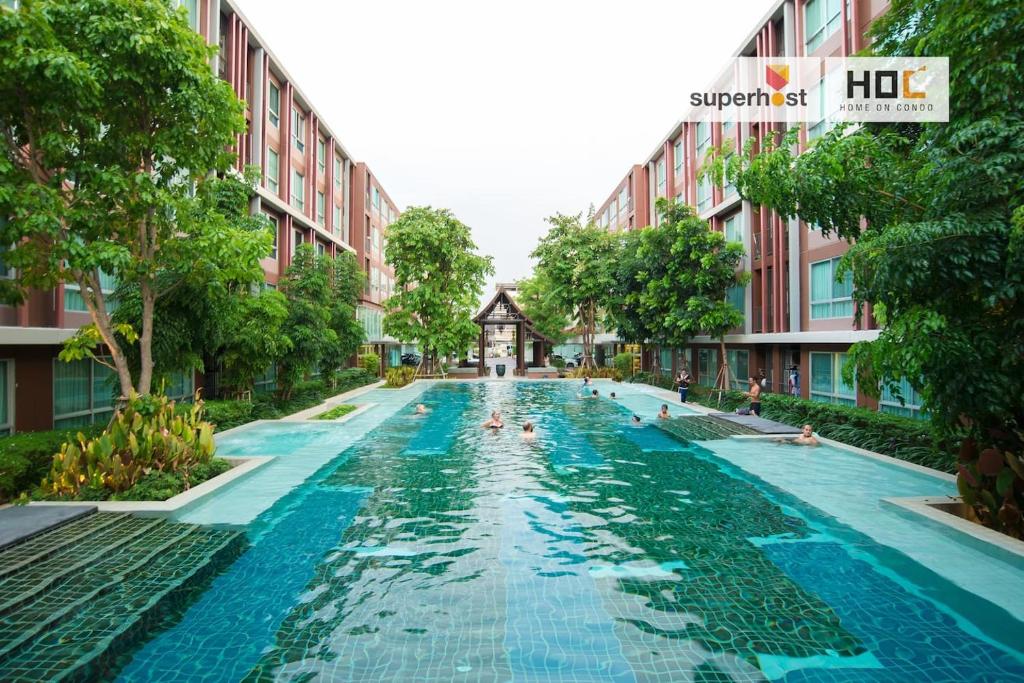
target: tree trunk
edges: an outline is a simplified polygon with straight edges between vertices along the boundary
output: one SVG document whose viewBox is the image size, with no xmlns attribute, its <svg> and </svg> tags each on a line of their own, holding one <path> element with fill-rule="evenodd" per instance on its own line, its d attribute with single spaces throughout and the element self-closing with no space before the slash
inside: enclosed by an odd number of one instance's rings
<svg viewBox="0 0 1024 683">
<path fill-rule="evenodd" d="M 155 294 L 147 280 L 143 280 L 140 289 L 142 304 L 142 328 L 139 341 L 140 345 L 140 372 L 138 389 L 139 395 L 145 395 L 151 392 L 153 369 L 152 349 L 153 323 L 155 304 Z"/>
<path fill-rule="evenodd" d="M 118 377 L 122 399 L 129 397 L 135 390 L 127 360 L 120 346 L 115 337 L 111 321 L 106 309 L 105 299 L 100 286 L 98 273 L 90 275 L 82 273 L 76 280 L 92 321 L 96 326 L 101 338 L 110 352 Z"/>
<path fill-rule="evenodd" d="M 721 380 L 721 385 L 719 388 L 718 404 L 720 407 L 723 393 L 728 390 L 728 385 L 729 369 L 724 341 L 724 338 L 720 338 L 720 343 L 721 361 L 722 361 L 720 374 Z"/>
</svg>

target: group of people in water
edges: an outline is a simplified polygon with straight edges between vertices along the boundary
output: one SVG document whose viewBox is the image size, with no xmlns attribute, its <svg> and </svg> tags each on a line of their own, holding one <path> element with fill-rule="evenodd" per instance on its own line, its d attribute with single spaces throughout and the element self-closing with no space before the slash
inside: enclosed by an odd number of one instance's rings
<svg viewBox="0 0 1024 683">
<path fill-rule="evenodd" d="M 782 438 L 775 440 L 779 443 L 807 446 L 818 446 L 819 442 L 813 434 L 813 427 L 809 424 L 804 424 L 800 435 L 794 438 Z M 755 416 L 760 414 L 760 383 L 750 377 L 751 389 L 747 393 L 752 402 L 751 411 Z M 593 388 L 590 376 L 585 376 L 581 390 L 577 394 L 578 399 L 595 399 L 600 397 L 599 389 Z M 493 410 L 489 418 L 481 425 L 483 429 L 496 430 L 501 429 L 505 426 L 499 410 Z M 528 441 L 535 439 L 536 435 L 535 425 L 530 421 L 525 421 L 522 425 L 521 439 Z M 668 404 L 662 404 L 657 415 L 657 419 L 671 419 Z M 680 382 L 680 390 L 681 400 L 685 401 L 686 397 L 684 385 L 688 387 L 690 377 L 686 376 L 685 382 Z M 642 419 L 639 415 L 634 413 L 629 421 L 632 426 L 638 426 L 642 425 Z M 427 413 L 427 408 L 421 403 L 415 407 L 415 415 L 423 415 Z M 616 400 L 620 399 L 613 390 L 609 395 L 609 399 Z"/>
</svg>

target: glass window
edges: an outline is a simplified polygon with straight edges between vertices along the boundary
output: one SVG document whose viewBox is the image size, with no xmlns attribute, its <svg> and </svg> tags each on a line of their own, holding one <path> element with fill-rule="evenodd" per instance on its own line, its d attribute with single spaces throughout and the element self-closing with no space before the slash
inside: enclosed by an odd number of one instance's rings
<svg viewBox="0 0 1024 683">
<path fill-rule="evenodd" d="M 265 370 L 263 374 L 254 380 L 254 388 L 257 393 L 265 392 L 273 390 L 276 386 L 276 365 L 272 364 Z"/>
<path fill-rule="evenodd" d="M 623 188 L 619 193 L 618 200 L 618 209 L 620 214 L 628 211 L 628 192 L 627 188 Z"/>
<path fill-rule="evenodd" d="M 810 356 L 811 376 L 810 396 L 811 400 L 852 406 L 856 406 L 856 387 L 845 383 L 842 378 L 842 371 L 848 361 L 848 353 L 834 353 L 812 352 Z"/>
<path fill-rule="evenodd" d="M 266 180 L 266 187 L 275 194 L 279 194 L 280 161 L 278 152 L 272 149 L 268 148 L 267 153 Z"/>
<path fill-rule="evenodd" d="M 709 349 L 700 349 L 698 355 L 698 360 L 699 364 L 698 371 L 698 383 L 705 386 L 714 386 L 718 376 L 718 358 L 717 351 Z"/>
<path fill-rule="evenodd" d="M 341 157 L 335 155 L 334 162 L 333 173 L 334 177 L 333 180 L 336 190 L 340 190 L 342 188 L 344 175 L 343 165 L 343 161 Z"/>
<path fill-rule="evenodd" d="M 326 174 L 326 143 L 322 138 L 318 138 L 317 154 L 318 168 L 318 172 L 322 175 Z"/>
<path fill-rule="evenodd" d="M 13 267 L 9 267 L 4 261 L 4 255 L 7 250 L 7 246 L 0 246 L 0 278 L 7 279 L 13 279 L 16 275 L 16 271 Z M 6 219 L 0 218 L 0 228 L 6 223 Z"/>
<path fill-rule="evenodd" d="M 298 108 L 294 108 L 292 112 L 292 127 L 291 136 L 295 147 L 299 152 L 304 152 L 305 130 L 305 118 Z"/>
<path fill-rule="evenodd" d="M 681 180 L 683 165 L 683 158 L 682 141 L 675 143 L 673 148 L 674 164 L 674 177 L 677 183 Z"/>
<path fill-rule="evenodd" d="M 837 31 L 841 24 L 841 0 L 809 0 L 804 8 L 805 20 L 805 53 L 809 54 L 815 51 L 829 37 Z"/>
<path fill-rule="evenodd" d="M 381 198 L 380 193 L 377 187 L 372 187 L 372 204 L 373 208 L 379 212 L 381 207 Z"/>
<path fill-rule="evenodd" d="M 729 367 L 730 382 L 732 389 L 747 390 L 749 386 L 748 379 L 750 377 L 749 362 L 749 351 L 742 349 L 733 349 L 725 351 Z"/>
<path fill-rule="evenodd" d="M 269 221 L 270 225 L 269 229 L 271 232 L 273 240 L 270 258 L 274 259 L 278 259 L 278 222 L 277 218 L 263 211 L 263 216 Z"/>
<path fill-rule="evenodd" d="M 325 226 L 326 204 L 326 198 L 323 192 L 317 191 L 317 211 L 316 218 L 317 222 L 321 227 Z"/>
<path fill-rule="evenodd" d="M 13 384 L 10 377 L 13 373 L 14 361 L 6 360 L 0 360 L 0 435 L 7 435 L 11 433 L 13 427 L 10 408 L 13 402 L 11 396 L 11 391 Z"/>
<path fill-rule="evenodd" d="M 199 31 L 199 0 L 179 0 L 178 5 L 186 8 L 188 18 L 187 18 L 189 26 L 195 31 Z"/>
<path fill-rule="evenodd" d="M 113 409 L 116 386 L 114 382 L 115 374 L 112 370 L 93 359 L 84 359 L 67 363 L 55 359 L 53 369 L 53 403 L 54 429 L 66 428 L 86 425 L 107 420 Z"/>
<path fill-rule="evenodd" d="M 810 264 L 811 293 L 810 312 L 812 320 L 852 317 L 854 310 L 852 295 L 853 288 L 852 273 L 847 271 L 838 282 L 835 277 L 839 270 L 839 258 L 835 258 Z"/>
<path fill-rule="evenodd" d="M 316 245 L 316 253 L 318 257 L 324 257 L 326 253 L 326 248 L 323 243 L 317 242 Z"/>
<path fill-rule="evenodd" d="M 699 163 L 703 163 L 703 159 L 706 151 L 711 143 L 711 127 L 707 121 L 700 121 L 696 127 L 696 145 L 697 159 Z"/>
<path fill-rule="evenodd" d="M 332 232 L 336 235 L 341 236 L 342 226 L 341 208 L 335 204 L 332 208 Z"/>
<path fill-rule="evenodd" d="M 304 175 L 298 171 L 293 169 L 292 174 L 291 199 L 291 205 L 303 212 L 304 209 Z"/>
<path fill-rule="evenodd" d="M 192 399 L 194 395 L 194 372 L 191 370 L 175 370 L 169 374 L 165 390 L 166 395 L 171 399 L 188 401 Z"/>
<path fill-rule="evenodd" d="M 301 230 L 293 230 L 292 241 L 292 256 L 294 259 L 294 255 L 298 247 L 303 244 L 303 234 Z"/>
<path fill-rule="evenodd" d="M 65 311 L 80 312 L 88 312 L 88 308 L 78 285 L 73 283 L 64 284 L 65 296 L 65 302 L 64 307 Z M 100 271 L 99 276 L 99 282 L 101 291 L 104 295 L 106 306 L 108 313 L 112 313 L 116 308 L 116 300 L 112 297 L 117 284 L 116 279 L 112 276 Z"/>
<path fill-rule="evenodd" d="M 697 207 L 699 213 L 711 207 L 713 199 L 711 181 L 710 177 L 705 176 L 697 183 Z"/>
<path fill-rule="evenodd" d="M 918 419 L 927 419 L 927 413 L 922 410 L 923 399 L 904 376 L 899 383 L 898 394 L 887 386 L 883 386 L 879 404 L 879 411 L 891 414 Z"/>
<path fill-rule="evenodd" d="M 665 196 L 667 179 L 666 178 L 666 166 L 664 157 L 663 157 L 657 161 L 656 166 L 657 192 L 657 196 L 661 197 Z"/>
<path fill-rule="evenodd" d="M 745 286 L 737 285 L 727 288 L 726 300 L 742 314 L 745 313 Z"/>
<path fill-rule="evenodd" d="M 277 129 L 280 123 L 280 89 L 272 80 L 269 84 L 268 101 L 268 116 L 270 124 Z"/>
<path fill-rule="evenodd" d="M 742 212 L 739 212 L 724 220 L 725 234 L 727 241 L 732 242 L 737 242 L 742 243 L 744 236 L 743 219 Z"/>
</svg>

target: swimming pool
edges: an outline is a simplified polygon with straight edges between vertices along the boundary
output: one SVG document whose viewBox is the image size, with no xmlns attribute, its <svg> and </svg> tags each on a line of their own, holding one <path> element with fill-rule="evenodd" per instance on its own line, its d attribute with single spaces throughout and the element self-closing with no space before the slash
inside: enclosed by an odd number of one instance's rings
<svg viewBox="0 0 1024 683">
<path fill-rule="evenodd" d="M 263 442 L 291 451 L 185 516 L 191 521 L 245 524 L 252 546 L 162 632 L 122 658 L 120 680 L 585 681 L 795 681 L 1024 680 L 1021 562 L 981 552 L 951 531 L 918 522 L 880 501 L 880 497 L 953 494 L 954 486 L 943 479 L 829 448 L 806 450 L 738 439 L 686 444 L 649 425 L 634 429 L 627 420 L 640 404 L 575 398 L 577 382 L 418 383 L 400 391 L 375 390 L 362 398 L 374 407 L 303 442 L 299 423 L 257 426 Z M 502 410 L 508 427 L 494 431 L 479 428 L 492 408 Z M 517 425 L 528 418 L 539 425 L 535 442 L 523 442 Z M 415 401 L 429 406 L 427 417 L 412 416 Z"/>
</svg>

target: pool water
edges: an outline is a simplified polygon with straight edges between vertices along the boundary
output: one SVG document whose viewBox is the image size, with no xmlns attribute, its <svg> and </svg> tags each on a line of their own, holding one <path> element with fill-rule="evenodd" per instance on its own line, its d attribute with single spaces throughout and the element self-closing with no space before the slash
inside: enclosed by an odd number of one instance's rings
<svg viewBox="0 0 1024 683">
<path fill-rule="evenodd" d="M 244 481 L 190 514 L 214 523 L 239 520 L 236 508 L 245 507 L 251 547 L 168 627 L 121 662 L 120 680 L 541 681 L 1024 681 L 1020 588 L 1024 567 L 1009 558 L 983 554 L 950 531 L 917 525 L 879 502 L 880 496 L 953 494 L 950 482 L 833 449 L 804 450 L 749 441 L 682 442 L 651 425 L 632 427 L 628 420 L 639 404 L 575 398 L 576 382 L 505 382 L 443 383 L 406 393 L 377 390 L 366 397 L 379 405 L 309 442 L 287 422 L 259 437 L 274 448 L 295 448 L 262 480 Z M 502 410 L 507 427 L 499 431 L 480 428 L 492 408 Z M 958 571 L 995 579 L 983 596 Z M 523 441 L 518 425 L 528 419 L 539 425 L 536 441 Z M 948 563 L 926 556 L 933 545 L 950 558 Z M 415 401 L 428 405 L 428 416 L 411 415 Z M 849 503 L 842 494 L 839 472 L 848 484 Z M 262 507 L 244 503 L 249 490 Z"/>
</svg>

